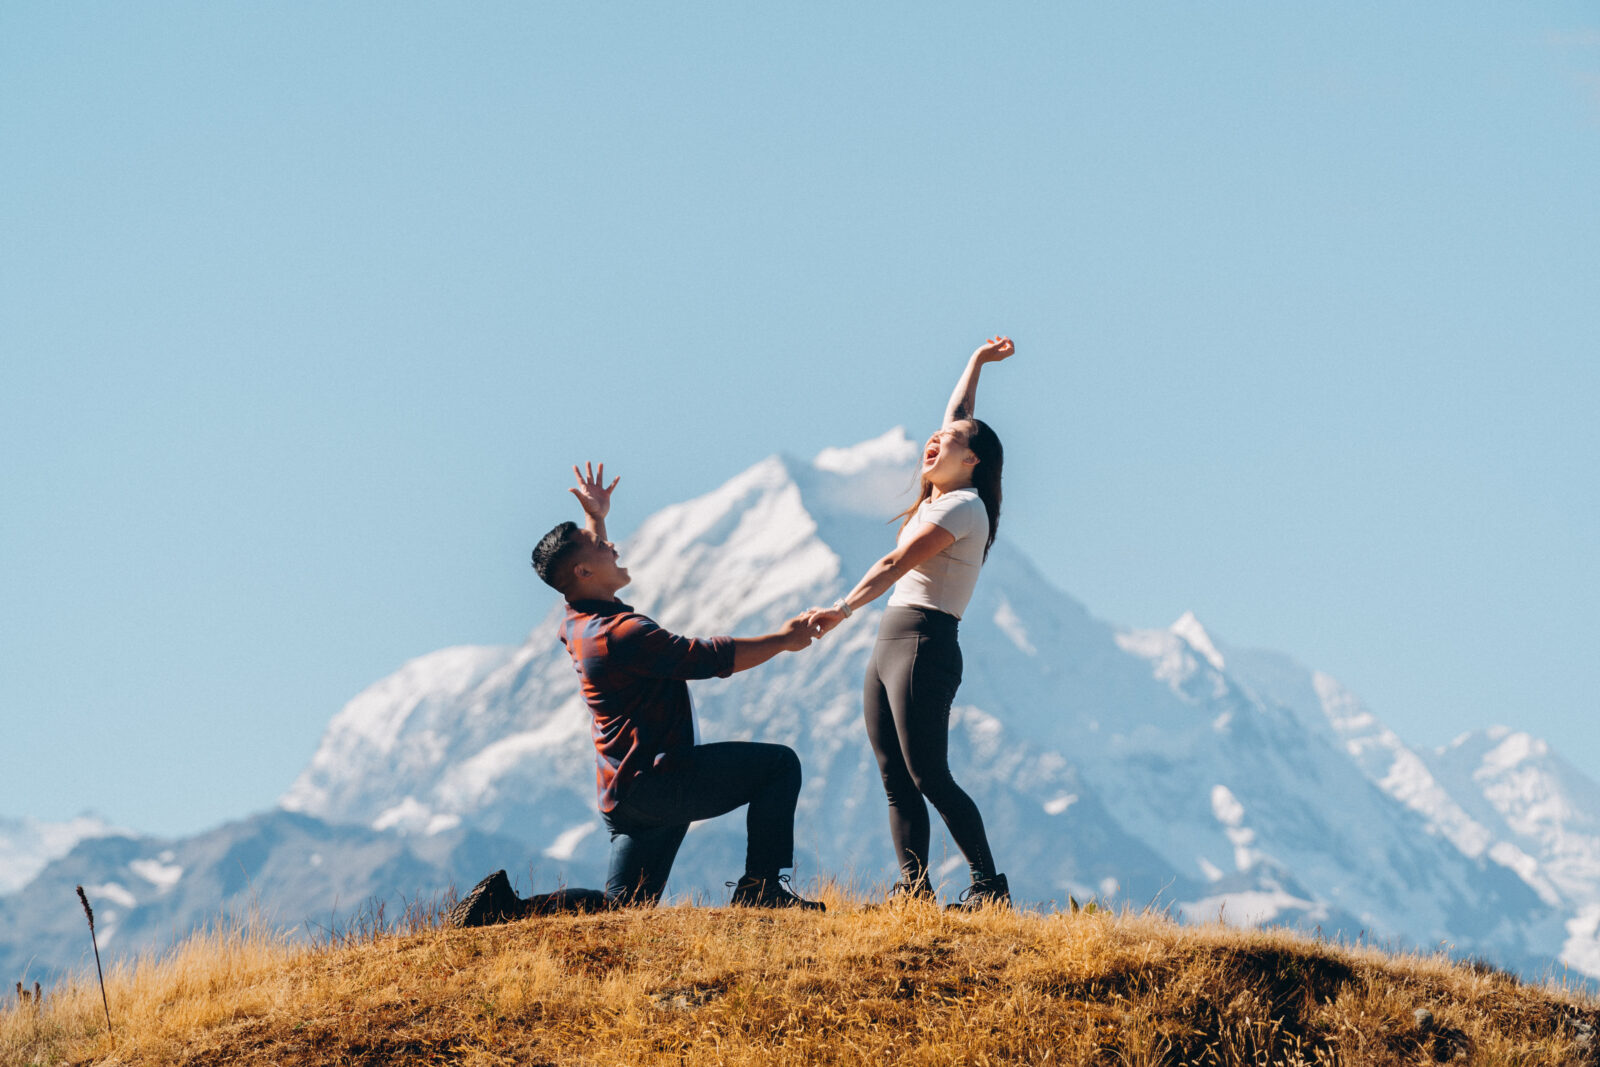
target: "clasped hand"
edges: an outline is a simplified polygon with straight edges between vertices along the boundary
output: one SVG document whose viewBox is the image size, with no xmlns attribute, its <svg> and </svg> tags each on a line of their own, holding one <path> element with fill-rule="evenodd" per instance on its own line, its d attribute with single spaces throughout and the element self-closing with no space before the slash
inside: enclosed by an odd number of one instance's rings
<svg viewBox="0 0 1600 1067">
<path fill-rule="evenodd" d="M 823 608 L 819 607 L 808 610 L 803 616 L 814 629 L 818 637 L 824 636 L 841 623 L 846 617 L 843 611 L 832 608 Z"/>
<path fill-rule="evenodd" d="M 786 621 L 778 632 L 785 641 L 785 647 L 790 651 L 796 651 L 808 647 L 811 642 L 824 636 L 846 618 L 841 611 L 825 608 L 812 608 Z"/>
</svg>

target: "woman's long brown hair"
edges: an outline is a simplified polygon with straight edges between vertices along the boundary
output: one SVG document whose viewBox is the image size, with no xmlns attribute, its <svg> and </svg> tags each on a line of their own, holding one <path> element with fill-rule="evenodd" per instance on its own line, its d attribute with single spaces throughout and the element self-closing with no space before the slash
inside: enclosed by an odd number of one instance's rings
<svg viewBox="0 0 1600 1067">
<path fill-rule="evenodd" d="M 974 429 L 966 445 L 979 459 L 973 471 L 973 485 L 985 507 L 988 518 L 988 534 L 984 549 L 984 561 L 995 539 L 1001 510 L 1004 451 L 1000 440 L 990 426 L 980 420 L 971 418 Z M 926 476 L 921 476 L 917 498 L 907 509 L 889 520 L 900 519 L 900 531 L 910 522 L 920 507 L 932 494 L 933 486 Z"/>
</svg>

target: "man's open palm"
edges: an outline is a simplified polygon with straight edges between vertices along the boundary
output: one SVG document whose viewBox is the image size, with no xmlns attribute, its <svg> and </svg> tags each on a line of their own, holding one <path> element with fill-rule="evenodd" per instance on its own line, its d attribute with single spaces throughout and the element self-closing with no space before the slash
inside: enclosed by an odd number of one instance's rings
<svg viewBox="0 0 1600 1067">
<path fill-rule="evenodd" d="M 603 520 L 609 512 L 612 492 L 620 480 L 620 476 L 614 479 L 609 487 L 604 485 L 604 463 L 600 463 L 597 471 L 592 463 L 586 462 L 585 466 L 586 472 L 581 472 L 577 466 L 572 467 L 574 474 L 578 481 L 578 486 L 568 490 L 577 497 L 584 512 L 598 520 Z"/>
</svg>

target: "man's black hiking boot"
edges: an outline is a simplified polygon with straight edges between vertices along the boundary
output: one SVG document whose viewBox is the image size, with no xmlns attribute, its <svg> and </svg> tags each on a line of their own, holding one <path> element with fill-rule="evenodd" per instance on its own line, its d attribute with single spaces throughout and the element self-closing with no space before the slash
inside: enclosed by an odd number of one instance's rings
<svg viewBox="0 0 1600 1067">
<path fill-rule="evenodd" d="M 733 886 L 731 905 L 736 906 L 771 908 L 798 908 L 804 910 L 825 911 L 825 906 L 822 902 L 805 900 L 792 893 L 788 888 L 789 876 L 781 875 L 774 879 L 745 874 L 737 883 L 726 883 Z"/>
<path fill-rule="evenodd" d="M 450 909 L 446 916 L 446 925 L 457 928 L 477 927 L 502 923 L 523 917 L 527 910 L 526 905 L 513 891 L 505 870 L 501 869 L 486 877 Z"/>
<path fill-rule="evenodd" d="M 1009 906 L 1011 901 L 1007 879 L 1004 874 L 996 874 L 990 877 L 975 879 L 970 887 L 962 892 L 957 902 L 947 906 L 947 910 L 976 911 L 986 905 Z"/>
</svg>

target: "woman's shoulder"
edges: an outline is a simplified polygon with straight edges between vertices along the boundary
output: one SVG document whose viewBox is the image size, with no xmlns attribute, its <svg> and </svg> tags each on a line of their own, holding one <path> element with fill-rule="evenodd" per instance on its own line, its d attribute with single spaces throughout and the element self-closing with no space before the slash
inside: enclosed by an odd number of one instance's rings
<svg viewBox="0 0 1600 1067">
<path fill-rule="evenodd" d="M 985 510 L 981 497 L 975 488 L 967 487 L 953 490 L 944 494 L 941 498 L 941 502 L 950 510 L 961 508 L 975 508 L 981 512 Z"/>
<path fill-rule="evenodd" d="M 952 529 L 959 537 L 969 532 L 980 523 L 986 531 L 988 519 L 987 511 L 977 491 L 969 487 L 949 491 L 923 505 L 923 518 L 928 521 L 944 520 L 940 524 Z M 950 525 L 955 520 L 955 526 Z"/>
</svg>

